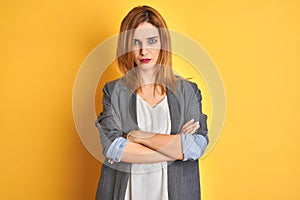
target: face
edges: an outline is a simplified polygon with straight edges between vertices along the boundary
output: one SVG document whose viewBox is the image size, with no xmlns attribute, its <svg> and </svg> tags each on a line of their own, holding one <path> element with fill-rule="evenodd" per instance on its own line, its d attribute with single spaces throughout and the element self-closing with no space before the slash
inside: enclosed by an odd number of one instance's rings
<svg viewBox="0 0 300 200">
<path fill-rule="evenodd" d="M 157 62 L 161 47 L 161 42 L 160 40 L 158 28 L 147 22 L 143 22 L 145 23 L 142 23 L 135 29 L 133 39 L 133 52 L 136 65 L 145 69 L 151 69 Z"/>
</svg>

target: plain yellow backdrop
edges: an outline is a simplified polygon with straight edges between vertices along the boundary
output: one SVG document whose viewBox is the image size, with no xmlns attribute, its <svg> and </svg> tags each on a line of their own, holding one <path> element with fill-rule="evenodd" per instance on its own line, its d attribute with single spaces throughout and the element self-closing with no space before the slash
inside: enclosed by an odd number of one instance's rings
<svg viewBox="0 0 300 200">
<path fill-rule="evenodd" d="M 133 1 L 95 1 L 72 1 L 68 0 L 56 1 L 18 0 L 20 1 L 2 1 L 0 9 L 0 87 L 1 137 L 0 141 L 1 157 L 0 199 L 15 200 L 19 199 L 42 200 L 85 200 L 94 198 L 100 171 L 100 163 L 83 147 L 75 128 L 72 113 L 72 91 L 77 72 L 84 59 L 97 44 L 118 32 L 120 21 L 133 6 L 146 4 L 155 7 L 165 18 L 169 27 L 193 38 L 205 48 L 215 62 L 222 77 L 226 91 L 227 109 L 226 118 L 221 137 L 212 152 L 201 161 L 201 179 L 202 199 L 207 200 L 251 200 L 256 199 L 267 200 L 300 200 L 300 178 L 299 149 L 300 130 L 299 126 L 300 100 L 299 88 L 300 46 L 300 2 L 293 0 L 240 1 L 234 0 L 194 1 Z"/>
</svg>

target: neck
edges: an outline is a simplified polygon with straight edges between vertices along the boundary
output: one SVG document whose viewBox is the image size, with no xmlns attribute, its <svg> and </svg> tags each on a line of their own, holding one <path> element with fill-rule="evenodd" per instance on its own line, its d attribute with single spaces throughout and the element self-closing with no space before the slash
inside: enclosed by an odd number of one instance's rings
<svg viewBox="0 0 300 200">
<path fill-rule="evenodd" d="M 141 79 L 141 83 L 142 85 L 151 84 L 155 83 L 155 80 L 154 69 L 149 69 L 145 70 L 143 69 L 139 69 L 139 71 L 138 72 Z"/>
</svg>

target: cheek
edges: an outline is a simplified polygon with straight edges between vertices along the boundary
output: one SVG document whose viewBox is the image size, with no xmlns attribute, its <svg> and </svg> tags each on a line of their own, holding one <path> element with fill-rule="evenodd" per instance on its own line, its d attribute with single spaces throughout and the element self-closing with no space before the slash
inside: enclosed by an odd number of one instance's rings
<svg viewBox="0 0 300 200">
<path fill-rule="evenodd" d="M 152 52 L 153 57 L 155 57 L 157 59 L 159 55 L 160 51 L 161 50 L 153 50 L 153 54 Z"/>
</svg>

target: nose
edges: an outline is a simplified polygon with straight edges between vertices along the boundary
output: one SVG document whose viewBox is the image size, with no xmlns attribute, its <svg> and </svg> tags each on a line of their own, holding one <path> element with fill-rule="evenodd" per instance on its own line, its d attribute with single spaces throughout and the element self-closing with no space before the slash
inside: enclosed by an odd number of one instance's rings
<svg viewBox="0 0 300 200">
<path fill-rule="evenodd" d="M 140 54 L 143 55 L 147 55 L 149 50 L 149 48 L 146 44 L 142 43 L 144 44 L 141 44 L 140 50 Z"/>
</svg>

